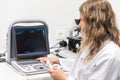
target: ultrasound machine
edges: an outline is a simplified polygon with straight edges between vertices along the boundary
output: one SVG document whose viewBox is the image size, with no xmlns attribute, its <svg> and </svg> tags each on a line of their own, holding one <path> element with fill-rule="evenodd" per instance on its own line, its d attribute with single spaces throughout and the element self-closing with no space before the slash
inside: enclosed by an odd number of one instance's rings
<svg viewBox="0 0 120 80">
<path fill-rule="evenodd" d="M 48 66 L 47 64 L 39 62 L 40 61 L 35 60 L 36 58 L 41 57 L 45 57 L 50 53 L 49 48 L 48 31 L 48 27 L 46 23 L 42 21 L 18 21 L 14 22 L 14 23 L 10 25 L 8 33 L 7 46 L 7 50 L 8 48 L 7 52 L 6 57 L 7 55 L 6 61 L 13 67 L 20 72 L 21 72 L 27 75 L 35 74 L 39 73 L 43 73 L 47 72 Z"/>
</svg>

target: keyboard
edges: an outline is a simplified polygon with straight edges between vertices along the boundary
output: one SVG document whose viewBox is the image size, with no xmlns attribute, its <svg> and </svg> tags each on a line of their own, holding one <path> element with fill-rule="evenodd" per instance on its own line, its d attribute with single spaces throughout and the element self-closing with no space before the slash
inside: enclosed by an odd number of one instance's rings
<svg viewBox="0 0 120 80">
<path fill-rule="evenodd" d="M 34 61 L 36 60 L 31 61 L 33 60 L 27 61 L 22 60 L 17 62 L 17 63 L 21 65 L 25 65 L 36 64 L 42 64 L 38 61 Z"/>
<path fill-rule="evenodd" d="M 34 72 L 43 71 L 47 72 L 48 66 L 44 63 L 42 63 L 38 61 L 18 61 L 17 64 L 22 68 L 24 68 L 22 69 L 26 72 Z"/>
</svg>

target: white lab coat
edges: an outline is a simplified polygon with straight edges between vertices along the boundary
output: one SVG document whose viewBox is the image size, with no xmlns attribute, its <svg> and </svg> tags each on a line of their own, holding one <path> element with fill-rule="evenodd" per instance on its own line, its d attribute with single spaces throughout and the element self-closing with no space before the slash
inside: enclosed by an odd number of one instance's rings
<svg viewBox="0 0 120 80">
<path fill-rule="evenodd" d="M 86 64 L 83 63 L 83 59 L 84 59 L 88 52 L 88 49 L 87 48 L 83 50 L 82 54 L 79 56 L 77 56 L 72 68 L 71 65 L 68 65 L 67 69 L 68 68 L 70 68 L 70 72 L 68 74 L 68 79 L 66 80 L 120 80 L 120 47 L 113 42 L 114 41 L 107 40 L 104 44 L 104 46 L 97 54 L 93 59 Z M 63 65 L 63 67 L 67 66 L 66 64 L 68 64 L 68 61 L 71 59 L 66 60 L 60 59 L 60 63 L 62 67 Z M 69 62 L 72 63 L 72 61 Z"/>
</svg>

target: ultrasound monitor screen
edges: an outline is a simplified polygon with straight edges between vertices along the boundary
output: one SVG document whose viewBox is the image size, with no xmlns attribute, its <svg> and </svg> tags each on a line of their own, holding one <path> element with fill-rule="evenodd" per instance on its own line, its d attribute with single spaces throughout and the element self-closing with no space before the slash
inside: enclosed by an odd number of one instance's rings
<svg viewBox="0 0 120 80">
<path fill-rule="evenodd" d="M 48 48 L 47 50 L 48 47 L 47 44 L 45 28 L 43 27 L 27 27 L 29 28 L 26 27 L 22 28 L 24 27 L 20 28 L 22 27 L 16 27 L 15 30 L 16 44 L 17 52 L 16 50 L 18 58 L 20 55 L 23 56 L 21 55 L 26 56 L 33 55 L 37 54 L 37 55 L 41 54 L 42 55 L 47 54 L 48 50 L 47 52 Z"/>
</svg>

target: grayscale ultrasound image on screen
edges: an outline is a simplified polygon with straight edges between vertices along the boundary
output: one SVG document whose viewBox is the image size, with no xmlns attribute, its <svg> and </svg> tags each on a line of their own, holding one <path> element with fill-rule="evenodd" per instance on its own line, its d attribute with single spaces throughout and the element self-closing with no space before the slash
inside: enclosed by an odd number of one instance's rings
<svg viewBox="0 0 120 80">
<path fill-rule="evenodd" d="M 16 40 L 17 54 L 28 54 L 41 53 L 41 54 L 45 52 L 47 52 L 46 40 L 45 29 L 41 27 L 37 27 L 33 28 L 34 27 L 30 28 L 31 27 L 27 28 L 15 28 Z"/>
</svg>

